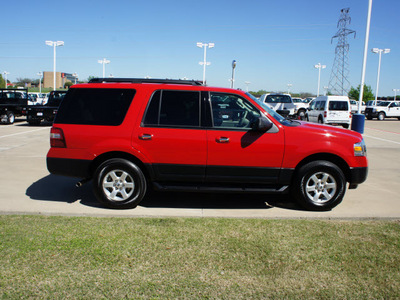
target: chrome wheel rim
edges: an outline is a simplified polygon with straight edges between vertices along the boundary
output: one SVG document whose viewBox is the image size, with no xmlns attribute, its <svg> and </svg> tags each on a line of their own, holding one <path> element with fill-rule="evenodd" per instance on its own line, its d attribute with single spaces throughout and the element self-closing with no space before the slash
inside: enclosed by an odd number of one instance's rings
<svg viewBox="0 0 400 300">
<path fill-rule="evenodd" d="M 324 172 L 317 172 L 311 176 L 308 180 L 306 184 L 306 194 L 309 199 L 316 204 L 323 204 L 329 201 L 333 198 L 335 194 L 337 189 L 337 185 L 336 181 L 333 176 L 328 173 Z"/>
<path fill-rule="evenodd" d="M 116 201 L 124 201 L 130 198 L 134 192 L 135 188 L 135 184 L 133 179 L 131 175 L 125 171 L 121 170 L 112 170 L 106 174 L 103 180 L 102 185 L 103 191 L 106 196 L 109 200 Z"/>
</svg>

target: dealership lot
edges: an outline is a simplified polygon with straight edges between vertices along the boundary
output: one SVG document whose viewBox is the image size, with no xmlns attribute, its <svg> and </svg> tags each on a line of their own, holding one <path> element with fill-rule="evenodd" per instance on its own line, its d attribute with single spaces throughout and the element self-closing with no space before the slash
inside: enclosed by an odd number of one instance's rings
<svg viewBox="0 0 400 300">
<path fill-rule="evenodd" d="M 53 215 L 126 216 L 147 216 L 230 217 L 286 218 L 400 218 L 400 197 L 396 188 L 400 180 L 400 123 L 397 119 L 381 121 L 366 121 L 364 137 L 367 145 L 369 164 L 369 175 L 367 181 L 354 190 L 348 190 L 342 204 L 328 212 L 310 212 L 301 210 L 288 196 L 262 195 L 167 193 L 154 193 L 135 209 L 125 210 L 112 210 L 101 207 L 93 196 L 90 182 L 80 188 L 75 187 L 76 179 L 50 175 L 46 167 L 46 154 L 49 148 L 49 136 L 50 126 L 46 125 L 31 127 L 21 118 L 14 125 L 0 125 L 0 213 L 7 214 L 19 213 Z"/>
</svg>

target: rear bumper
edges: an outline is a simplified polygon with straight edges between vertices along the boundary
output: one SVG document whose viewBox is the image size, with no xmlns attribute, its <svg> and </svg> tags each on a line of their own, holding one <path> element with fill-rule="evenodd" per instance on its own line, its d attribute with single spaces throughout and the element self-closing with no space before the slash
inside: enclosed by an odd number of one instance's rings
<svg viewBox="0 0 400 300">
<path fill-rule="evenodd" d="M 58 175 L 73 177 L 82 178 L 90 178 L 92 175 L 90 171 L 90 165 L 92 161 L 88 160 L 70 159 L 47 157 L 46 161 L 48 170 L 51 174 Z"/>
</svg>

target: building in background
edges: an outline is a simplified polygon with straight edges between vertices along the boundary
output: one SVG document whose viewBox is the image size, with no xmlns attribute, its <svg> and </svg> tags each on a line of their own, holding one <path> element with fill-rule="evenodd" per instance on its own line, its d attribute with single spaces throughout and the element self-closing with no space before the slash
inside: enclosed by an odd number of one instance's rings
<svg viewBox="0 0 400 300">
<path fill-rule="evenodd" d="M 66 86 L 65 85 L 66 82 L 70 82 L 74 83 L 76 78 L 70 73 L 60 72 L 56 72 L 56 89 L 62 89 Z M 44 88 L 54 88 L 53 85 L 53 80 L 54 82 L 53 76 L 53 72 L 49 71 L 43 71 L 43 83 L 42 83 Z"/>
</svg>

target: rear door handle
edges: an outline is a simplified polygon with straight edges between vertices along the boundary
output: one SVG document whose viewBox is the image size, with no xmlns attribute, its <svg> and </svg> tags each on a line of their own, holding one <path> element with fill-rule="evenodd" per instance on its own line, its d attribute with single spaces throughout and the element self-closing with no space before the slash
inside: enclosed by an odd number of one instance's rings
<svg viewBox="0 0 400 300">
<path fill-rule="evenodd" d="M 217 138 L 216 141 L 219 143 L 229 143 L 229 138 L 227 137 L 219 137 L 221 138 Z"/>
<path fill-rule="evenodd" d="M 143 134 L 139 136 L 139 139 L 144 140 L 151 140 L 153 136 L 152 134 Z"/>
</svg>

